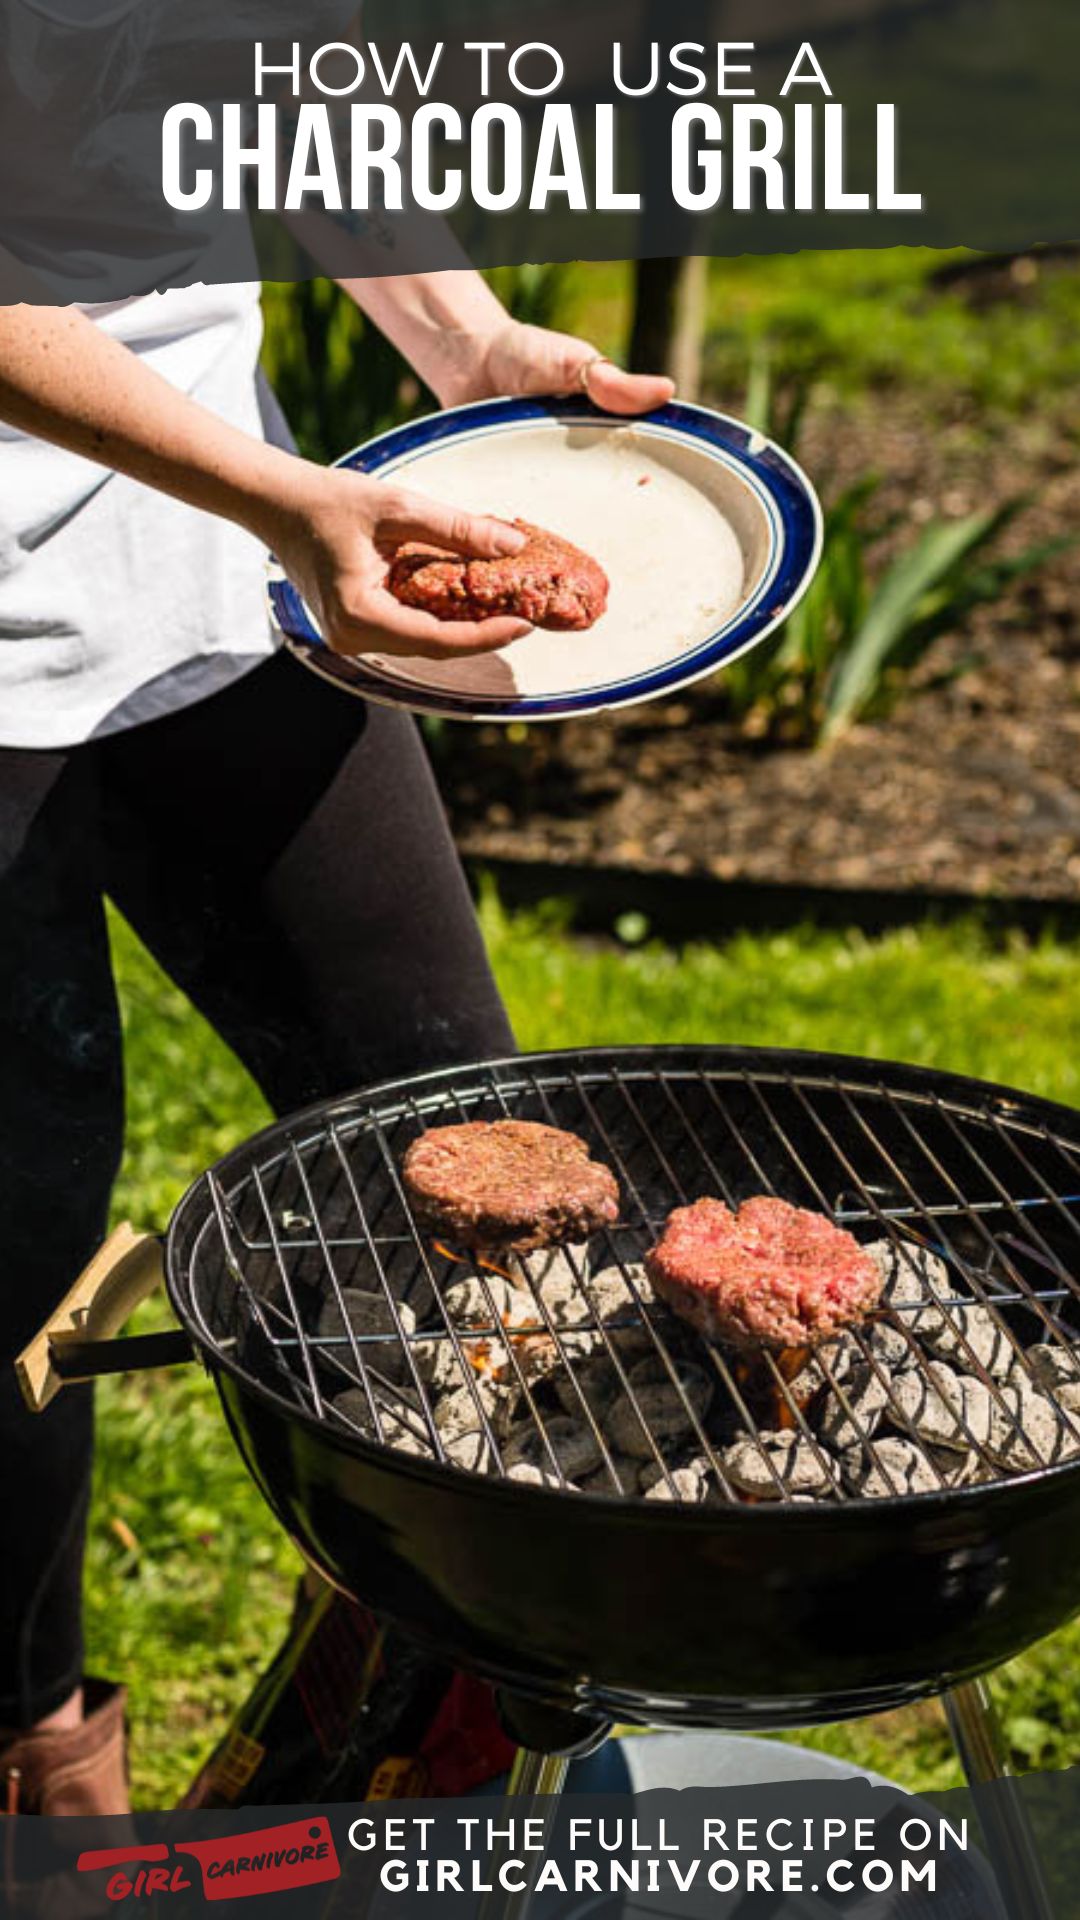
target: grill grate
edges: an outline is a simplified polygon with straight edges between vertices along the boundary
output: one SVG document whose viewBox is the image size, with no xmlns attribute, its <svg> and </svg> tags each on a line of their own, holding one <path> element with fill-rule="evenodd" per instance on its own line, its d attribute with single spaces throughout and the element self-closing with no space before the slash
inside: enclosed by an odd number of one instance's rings
<svg viewBox="0 0 1080 1920">
<path fill-rule="evenodd" d="M 758 1450 L 764 1480 L 755 1497 L 787 1502 L 799 1497 L 779 1467 L 772 1435 L 794 1435 L 819 1498 L 841 1502 L 866 1497 L 837 1472 L 836 1452 L 821 1435 L 825 1413 L 894 1495 L 907 1490 L 877 1445 L 883 1428 L 914 1446 L 933 1487 L 957 1483 L 941 1446 L 914 1432 L 896 1396 L 898 1372 L 913 1373 L 933 1396 L 932 1355 L 919 1337 L 920 1317 L 936 1311 L 948 1327 L 954 1366 L 986 1390 L 998 1441 L 958 1413 L 970 1479 L 1005 1478 L 1000 1434 L 1008 1432 L 1013 1473 L 1080 1455 L 1080 1283 L 1080 1144 L 1040 1117 L 1038 1106 L 968 1085 L 971 1099 L 941 1092 L 930 1076 L 848 1063 L 851 1073 L 767 1064 L 720 1052 L 666 1065 L 630 1053 L 501 1063 L 391 1090 L 385 1100 L 351 1102 L 272 1145 L 233 1182 L 206 1175 L 211 1201 L 191 1251 L 191 1309 L 206 1339 L 244 1369 L 332 1426 L 458 1467 L 431 1382 L 432 1355 L 457 1378 L 482 1469 L 505 1477 L 526 1434 L 547 1483 L 570 1484 L 554 1420 L 569 1413 L 596 1455 L 590 1490 L 637 1496 L 643 1467 L 668 1498 L 685 1497 L 675 1471 L 689 1450 L 707 1470 L 711 1498 L 731 1502 L 748 1497 L 732 1476 L 731 1446 L 740 1434 Z M 845 1337 L 846 1368 L 827 1349 L 815 1358 L 817 1390 L 808 1400 L 785 1356 L 766 1354 L 753 1363 L 704 1342 L 651 1298 L 640 1264 L 672 1208 L 710 1193 L 734 1205 L 761 1192 L 825 1212 L 860 1238 L 939 1255 L 949 1277 L 920 1300 L 898 1301 L 879 1317 L 905 1345 L 903 1365 L 886 1366 L 868 1323 Z M 557 1270 L 576 1317 L 553 1311 L 538 1255 L 516 1263 L 511 1274 L 472 1260 L 460 1265 L 416 1226 L 397 1171 L 408 1142 L 427 1126 L 506 1117 L 536 1119 L 580 1133 L 620 1180 L 621 1219 L 584 1248 L 563 1248 Z M 1035 1342 L 1061 1356 L 1064 1376 L 1076 1361 L 1076 1396 L 1049 1389 L 1027 1356 Z M 484 1307 L 465 1318 L 446 1307 L 446 1288 L 466 1271 L 476 1277 Z M 629 1462 L 606 1419 L 613 1389 L 639 1427 Z M 349 1289 L 365 1290 L 381 1303 L 379 1328 L 361 1332 L 346 1309 Z M 530 1313 L 507 1330 L 498 1303 L 504 1277 L 528 1294 Z M 607 1364 L 608 1401 L 595 1392 L 579 1360 L 585 1334 Z M 1008 1364 L 991 1366 L 972 1332 L 975 1308 L 992 1324 Z M 674 1447 L 641 1385 L 642 1373 L 679 1412 Z M 1052 1411 L 1052 1431 L 1027 1425 L 1020 1389 Z M 493 1352 L 505 1378 L 491 1393 Z M 698 1384 L 704 1373 L 713 1389 L 706 1407 Z M 505 1405 L 516 1408 L 508 1442 Z"/>
</svg>

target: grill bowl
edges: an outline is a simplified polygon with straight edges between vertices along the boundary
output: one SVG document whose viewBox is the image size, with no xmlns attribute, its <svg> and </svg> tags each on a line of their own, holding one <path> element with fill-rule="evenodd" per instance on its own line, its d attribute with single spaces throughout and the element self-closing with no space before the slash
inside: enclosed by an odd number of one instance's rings
<svg viewBox="0 0 1080 1920">
<path fill-rule="evenodd" d="M 168 1282 L 175 1309 L 210 1363 L 239 1450 L 280 1522 L 323 1575 L 455 1661 L 534 1698 L 655 1725 L 801 1726 L 899 1705 L 988 1669 L 1061 1624 L 1080 1606 L 1080 1466 L 1073 1462 L 982 1485 L 886 1499 L 698 1507 L 537 1489 L 411 1457 L 326 1419 L 295 1342 L 287 1355 L 251 1332 L 244 1289 L 302 1288 L 380 1243 L 385 1261 L 423 1257 L 407 1240 L 392 1170 L 420 1126 L 508 1112 L 576 1127 L 619 1172 L 631 1232 L 639 1234 L 719 1175 L 737 1197 L 769 1188 L 798 1203 L 832 1205 L 868 1238 L 900 1213 L 1010 1291 L 1003 1314 L 1071 1331 L 1077 1322 L 1078 1211 L 1063 1200 L 1080 1189 L 1080 1117 L 1054 1105 L 957 1077 L 835 1056 L 711 1048 L 600 1051 L 527 1057 L 385 1085 L 267 1130 L 197 1184 L 177 1209 L 168 1240 Z M 353 1181 L 341 1180 L 341 1147 Z"/>
</svg>

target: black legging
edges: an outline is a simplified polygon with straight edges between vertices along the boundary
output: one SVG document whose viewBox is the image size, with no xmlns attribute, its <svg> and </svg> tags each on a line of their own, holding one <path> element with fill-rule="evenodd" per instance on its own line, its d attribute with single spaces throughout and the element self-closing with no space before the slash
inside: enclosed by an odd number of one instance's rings
<svg viewBox="0 0 1080 1920">
<path fill-rule="evenodd" d="M 0 751 L 0 1728 L 27 1725 L 57 1707 L 81 1676 L 80 1589 L 92 1440 L 91 1389 L 67 1389 L 42 1417 L 23 1411 L 10 1362 L 66 1290 L 101 1238 L 123 1138 L 121 1041 L 102 897 L 114 900 L 156 957 L 244 1062 L 277 1112 L 395 1073 L 512 1051 L 513 1043 L 422 747 L 408 718 L 349 699 L 281 654 L 220 694 L 163 719 L 67 752 Z"/>
</svg>

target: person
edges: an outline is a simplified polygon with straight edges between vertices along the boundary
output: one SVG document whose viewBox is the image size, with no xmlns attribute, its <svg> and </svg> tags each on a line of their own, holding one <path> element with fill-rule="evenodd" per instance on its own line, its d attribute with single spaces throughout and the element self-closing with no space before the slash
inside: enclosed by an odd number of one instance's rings
<svg viewBox="0 0 1080 1920">
<path fill-rule="evenodd" d="M 38 1419 L 22 1409 L 11 1363 L 102 1239 L 123 1140 L 121 1035 L 105 920 L 106 895 L 248 1068 L 277 1114 L 377 1078 L 510 1051 L 514 1045 L 421 742 L 409 716 L 347 697 L 274 647 L 265 606 L 265 550 L 277 553 L 335 649 L 446 658 L 504 646 L 524 629 L 519 621 L 445 623 L 400 605 L 384 590 L 387 553 L 414 537 L 483 557 L 512 551 L 522 536 L 497 518 L 456 511 L 401 486 L 299 458 L 259 374 L 260 288 L 248 284 L 177 289 L 95 307 L 0 307 L 0 1374 L 0 1535 L 0 1780 L 18 1771 L 21 1811 L 121 1811 L 125 1803 L 121 1695 L 84 1681 L 79 1598 L 92 1452 L 92 1389 L 68 1390 Z M 628 415 L 666 400 L 669 382 L 623 373 L 582 340 L 512 321 L 478 273 L 464 271 L 350 281 L 345 287 L 445 406 L 490 396 L 586 390 L 598 406 Z"/>
</svg>

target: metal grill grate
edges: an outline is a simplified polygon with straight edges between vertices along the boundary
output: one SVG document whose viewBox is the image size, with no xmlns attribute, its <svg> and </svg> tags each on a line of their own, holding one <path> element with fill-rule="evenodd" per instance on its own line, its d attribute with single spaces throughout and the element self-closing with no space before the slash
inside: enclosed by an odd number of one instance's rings
<svg viewBox="0 0 1080 1920">
<path fill-rule="evenodd" d="M 254 1162 L 228 1187 L 207 1175 L 211 1205 L 191 1250 L 191 1309 L 208 1341 L 253 1375 L 337 1428 L 456 1467 L 429 1378 L 431 1353 L 445 1346 L 474 1409 L 478 1464 L 498 1476 L 509 1472 L 505 1417 L 485 1384 L 492 1349 L 499 1355 L 518 1440 L 528 1432 L 545 1480 L 569 1486 L 551 1422 L 569 1408 L 598 1456 L 592 1490 L 632 1497 L 641 1467 L 675 1499 L 677 1459 L 690 1448 L 708 1469 L 711 1499 L 745 1500 L 726 1457 L 737 1434 L 758 1448 L 767 1480 L 755 1497 L 784 1501 L 797 1497 L 779 1469 L 770 1435 L 786 1430 L 817 1465 L 820 1497 L 837 1502 L 864 1497 L 842 1479 L 820 1429 L 825 1409 L 886 1483 L 878 1491 L 904 1493 L 878 1445 L 883 1427 L 914 1446 L 934 1487 L 955 1485 L 939 1446 L 913 1432 L 895 1401 L 897 1370 L 885 1367 L 868 1323 L 849 1334 L 847 1373 L 821 1354 L 811 1401 L 795 1390 L 785 1357 L 766 1353 L 749 1370 L 741 1358 L 702 1341 L 651 1298 L 640 1264 L 673 1207 L 711 1193 L 732 1205 L 761 1192 L 825 1212 L 864 1241 L 887 1239 L 900 1250 L 931 1249 L 945 1261 L 949 1287 L 929 1286 L 928 1300 L 948 1325 L 956 1366 L 984 1387 L 1013 1464 L 960 1414 L 969 1476 L 984 1481 L 1080 1456 L 1080 1282 L 1080 1141 L 1045 1123 L 1035 1102 L 955 1097 L 908 1070 L 815 1071 L 791 1065 L 749 1066 L 717 1049 L 710 1065 L 630 1054 L 502 1063 L 390 1091 L 384 1101 L 347 1103 Z M 532 1298 L 532 1317 L 504 1327 L 496 1295 L 501 1269 L 459 1265 L 415 1223 L 397 1171 L 408 1143 L 427 1126 L 505 1117 L 539 1120 L 580 1133 L 617 1175 L 623 1200 L 619 1222 L 584 1248 L 562 1249 L 562 1287 L 577 1295 L 573 1325 L 552 1310 L 535 1256 L 517 1263 L 511 1277 Z M 631 1476 L 577 1354 L 585 1333 L 641 1427 Z M 907 1344 L 903 1366 L 934 1392 L 933 1359 L 917 1333 L 926 1300 L 893 1305 L 880 1316 Z M 642 1365 L 680 1406 L 678 1448 L 663 1435 L 637 1382 Z M 446 1288 L 467 1269 L 481 1286 L 486 1310 L 466 1320 L 446 1308 Z M 983 1308 L 1006 1352 L 1008 1386 L 972 1336 L 972 1309 Z M 1077 1394 L 1049 1388 L 1028 1357 L 1035 1343 L 1060 1355 L 1063 1379 L 1076 1367 Z M 384 1303 L 382 1328 L 359 1332 L 345 1309 L 347 1290 L 362 1289 Z M 1053 1412 L 1050 1428 L 1028 1424 L 1020 1388 Z M 873 1421 L 852 1387 L 853 1372 L 878 1385 Z M 705 1369 L 713 1390 L 707 1409 L 688 1385 L 694 1369 Z M 546 1361 L 539 1375 L 530 1363 L 540 1341 Z"/>
</svg>

